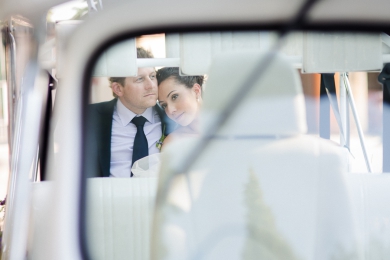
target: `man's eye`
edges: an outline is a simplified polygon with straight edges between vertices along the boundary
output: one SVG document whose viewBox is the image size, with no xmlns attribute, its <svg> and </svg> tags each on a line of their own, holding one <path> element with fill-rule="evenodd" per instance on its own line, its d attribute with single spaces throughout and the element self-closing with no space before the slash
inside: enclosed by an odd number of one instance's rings
<svg viewBox="0 0 390 260">
<path fill-rule="evenodd" d="M 155 79 L 156 77 L 156 75 L 151 75 L 150 77 L 151 79 Z"/>
<path fill-rule="evenodd" d="M 140 77 L 135 80 L 138 82 L 139 82 L 143 80 L 143 79 L 144 78 Z"/>
<path fill-rule="evenodd" d="M 173 95 L 172 96 L 172 100 L 173 100 L 177 99 L 178 95 L 179 94 L 175 94 Z"/>
</svg>

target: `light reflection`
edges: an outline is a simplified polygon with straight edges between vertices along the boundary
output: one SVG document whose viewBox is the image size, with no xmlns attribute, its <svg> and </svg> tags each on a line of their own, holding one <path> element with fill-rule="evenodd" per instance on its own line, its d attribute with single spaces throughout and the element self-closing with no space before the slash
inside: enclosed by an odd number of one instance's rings
<svg viewBox="0 0 390 260">
<path fill-rule="evenodd" d="M 88 6 L 87 2 L 78 0 L 74 0 L 76 1 L 70 1 L 52 8 L 48 13 L 47 20 L 50 22 L 56 22 L 60 21 L 69 20 L 79 19 L 83 16 L 88 12 Z"/>
</svg>

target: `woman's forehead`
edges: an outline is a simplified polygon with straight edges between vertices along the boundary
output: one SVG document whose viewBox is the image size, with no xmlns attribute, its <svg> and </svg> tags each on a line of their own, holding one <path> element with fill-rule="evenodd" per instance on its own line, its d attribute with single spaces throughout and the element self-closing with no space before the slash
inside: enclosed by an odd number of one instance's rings
<svg viewBox="0 0 390 260">
<path fill-rule="evenodd" d="M 158 88 L 159 94 L 162 98 L 166 98 L 166 97 L 170 92 L 175 91 L 177 90 L 177 86 L 174 84 L 170 84 L 169 82 L 165 82 L 165 81 L 161 83 Z"/>
</svg>

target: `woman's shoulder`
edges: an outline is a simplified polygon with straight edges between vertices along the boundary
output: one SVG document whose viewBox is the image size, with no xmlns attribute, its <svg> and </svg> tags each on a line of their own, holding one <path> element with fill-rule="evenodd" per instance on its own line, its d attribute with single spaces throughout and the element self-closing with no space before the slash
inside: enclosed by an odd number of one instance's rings
<svg viewBox="0 0 390 260">
<path fill-rule="evenodd" d="M 190 137 L 194 137 L 199 135 L 187 127 L 180 127 L 165 137 L 163 144 L 163 146 L 173 141 L 174 140 L 181 138 Z"/>
<path fill-rule="evenodd" d="M 176 138 L 185 137 L 198 136 L 199 134 L 189 127 L 180 127 L 174 131 L 169 135 L 166 137 Z"/>
</svg>

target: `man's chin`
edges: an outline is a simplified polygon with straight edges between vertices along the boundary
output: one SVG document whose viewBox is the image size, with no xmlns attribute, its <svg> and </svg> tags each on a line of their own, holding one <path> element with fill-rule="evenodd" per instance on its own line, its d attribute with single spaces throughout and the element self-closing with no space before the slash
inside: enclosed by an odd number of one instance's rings
<svg viewBox="0 0 390 260">
<path fill-rule="evenodd" d="M 157 104 L 157 100 L 151 100 L 153 101 L 149 101 L 145 103 L 145 107 L 150 108 L 148 107 L 153 107 Z"/>
<path fill-rule="evenodd" d="M 156 102 L 149 102 L 144 106 L 148 108 L 150 107 L 154 107 L 157 103 L 157 99 Z"/>
</svg>

